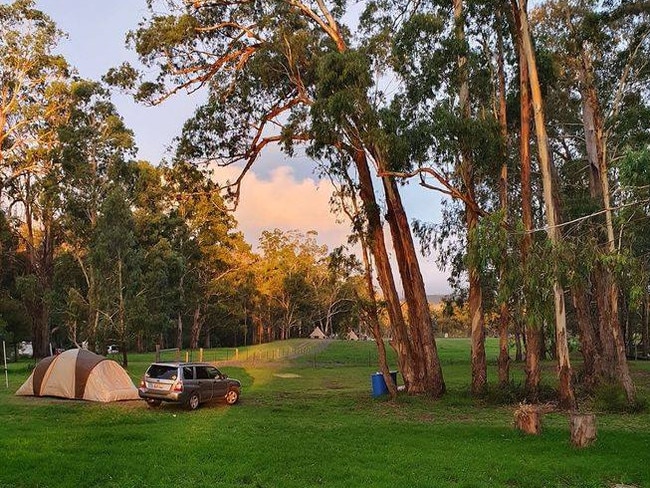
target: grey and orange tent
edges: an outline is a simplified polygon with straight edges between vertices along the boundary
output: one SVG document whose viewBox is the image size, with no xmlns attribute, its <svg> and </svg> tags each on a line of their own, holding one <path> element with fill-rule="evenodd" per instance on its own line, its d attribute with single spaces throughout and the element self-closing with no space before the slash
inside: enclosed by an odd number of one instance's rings
<svg viewBox="0 0 650 488">
<path fill-rule="evenodd" d="M 125 370 L 117 363 L 104 357 L 83 349 L 72 349 L 55 356 L 46 357 L 37 364 L 33 372 L 24 384 L 17 390 L 16 395 L 35 396 L 48 396 L 104 402 L 139 399 L 137 390 Z"/>
</svg>

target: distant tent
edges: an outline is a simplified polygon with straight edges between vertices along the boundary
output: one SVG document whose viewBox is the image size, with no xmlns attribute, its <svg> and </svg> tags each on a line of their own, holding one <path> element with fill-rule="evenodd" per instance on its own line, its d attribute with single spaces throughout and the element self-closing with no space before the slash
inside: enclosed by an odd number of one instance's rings
<svg viewBox="0 0 650 488">
<path fill-rule="evenodd" d="M 138 392 L 127 373 L 118 363 L 83 349 L 72 349 L 55 356 L 46 357 L 38 363 L 32 374 L 16 393 L 16 395 L 31 396 L 48 396 L 104 402 L 139 399 Z"/>
<path fill-rule="evenodd" d="M 314 330 L 309 336 L 310 338 L 315 339 L 326 339 L 327 337 L 320 328 L 318 325 Z"/>
<path fill-rule="evenodd" d="M 346 338 L 347 340 L 354 341 L 358 341 L 359 339 L 358 335 L 352 330 L 351 330 L 347 333 Z"/>
</svg>

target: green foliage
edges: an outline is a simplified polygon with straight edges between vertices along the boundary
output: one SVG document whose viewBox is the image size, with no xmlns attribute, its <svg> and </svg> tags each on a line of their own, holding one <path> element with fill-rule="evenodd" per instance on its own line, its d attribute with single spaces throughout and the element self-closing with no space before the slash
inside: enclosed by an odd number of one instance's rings
<svg viewBox="0 0 650 488">
<path fill-rule="evenodd" d="M 596 411 L 611 413 L 627 413 L 636 414 L 647 411 L 647 402 L 642 398 L 637 399 L 634 403 L 630 404 L 627 400 L 624 389 L 618 383 L 604 383 L 597 386 L 594 392 L 593 404 Z"/>
<path fill-rule="evenodd" d="M 637 151 L 628 151 L 618 166 L 620 173 L 621 181 L 624 186 L 635 187 L 645 187 L 650 184 L 650 149 L 642 149 Z"/>
</svg>

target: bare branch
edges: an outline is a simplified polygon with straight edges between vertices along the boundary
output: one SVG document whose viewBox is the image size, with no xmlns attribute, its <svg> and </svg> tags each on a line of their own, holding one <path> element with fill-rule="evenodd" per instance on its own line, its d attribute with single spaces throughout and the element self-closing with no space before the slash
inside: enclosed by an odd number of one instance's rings
<svg viewBox="0 0 650 488">
<path fill-rule="evenodd" d="M 455 187 L 439 172 L 432 168 L 427 167 L 423 167 L 411 172 L 398 172 L 380 171 L 377 175 L 381 177 L 388 176 L 407 178 L 411 178 L 418 175 L 422 178 L 422 174 L 428 174 L 434 177 L 444 188 L 444 189 L 432 186 L 428 186 L 421 183 L 422 186 L 447 194 L 453 198 L 463 201 L 466 205 L 476 212 L 479 216 L 484 217 L 489 216 L 489 213 L 480 208 L 478 204 L 466 194 L 462 192 Z"/>
</svg>

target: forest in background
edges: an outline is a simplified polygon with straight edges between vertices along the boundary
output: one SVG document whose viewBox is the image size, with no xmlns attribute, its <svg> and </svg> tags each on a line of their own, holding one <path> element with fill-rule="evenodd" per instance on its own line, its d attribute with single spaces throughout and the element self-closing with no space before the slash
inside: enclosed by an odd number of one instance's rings
<svg viewBox="0 0 650 488">
<path fill-rule="evenodd" d="M 235 344 L 281 339 L 321 326 L 326 332 L 366 326 L 376 339 L 389 335 L 409 394 L 443 395 L 445 385 L 434 336 L 463 313 L 472 342 L 472 393 L 482 395 L 487 389 L 486 330 L 500 335 L 499 385 L 509 384 L 510 340 L 515 337 L 516 358 L 526 362 L 527 397 L 535 402 L 539 393 L 539 359 L 549 354 L 557 360 L 560 405 L 572 408 L 577 380 L 588 389 L 612 381 L 635 403 L 635 391 L 627 365 L 627 355 L 648 357 L 650 162 L 650 6 L 628 1 L 553 0 L 529 8 L 525 1 L 367 1 L 358 17 L 341 2 L 286 0 L 281 2 L 212 0 L 149 2 L 150 15 L 126 37 L 147 72 L 125 64 L 108 72 L 103 81 L 81 80 L 55 50 L 61 35 L 54 23 L 27 0 L 1 6 L 0 199 L 1 318 L 5 333 L 31 337 L 37 357 L 45 355 L 52 335 L 73 344 L 87 341 L 93 349 L 115 341 L 127 352 L 162 342 L 170 345 Z M 240 183 L 265 148 L 276 143 L 290 156 L 301 145 L 338 189 L 332 197 L 333 210 L 350 222 L 350 244 L 356 246 L 358 257 L 343 249 L 327 252 L 310 233 L 267 231 L 255 254 L 244 241 L 228 208 L 240 198 Z M 178 137 L 174 161 L 162 165 L 133 160 L 136 142 L 109 99 L 114 87 L 131 92 L 138 102 L 158 104 L 181 93 L 205 90 L 207 97 Z M 455 291 L 437 324 L 428 303 L 415 246 L 434 252 L 451 273 Z M 423 190 L 448 195 L 442 223 L 410 222 L 402 202 L 399 182 L 405 178 L 418 178 Z M 243 169 L 236 181 L 218 183 L 210 178 L 209 165 L 234 165 Z M 577 344 L 584 358 L 579 378 L 573 370 L 568 349 Z M 381 370 L 388 372 L 379 341 Z"/>
</svg>

